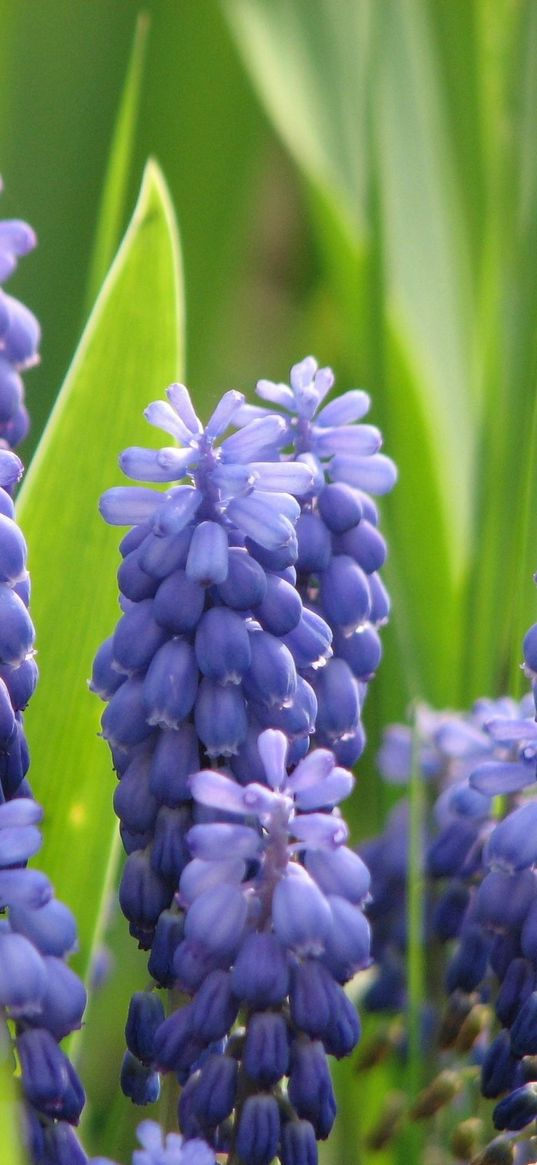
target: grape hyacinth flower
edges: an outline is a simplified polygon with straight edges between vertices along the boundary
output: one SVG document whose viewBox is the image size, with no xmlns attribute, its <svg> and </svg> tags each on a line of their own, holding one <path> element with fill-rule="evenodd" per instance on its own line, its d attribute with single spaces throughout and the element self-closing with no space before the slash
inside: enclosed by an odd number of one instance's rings
<svg viewBox="0 0 537 1165">
<path fill-rule="evenodd" d="M 24 402 L 24 386 L 20 373 L 37 363 L 40 332 L 38 322 L 30 310 L 0 287 L 0 441 L 4 447 L 16 447 L 28 432 L 29 419 Z M 0 220 L 0 284 L 4 283 L 15 271 L 19 259 L 31 251 L 36 246 L 36 236 L 30 226 L 19 220 Z"/>
<path fill-rule="evenodd" d="M 179 1104 L 179 1123 L 187 1137 L 202 1136 L 217 1149 L 235 1148 L 238 1159 L 250 1165 L 268 1165 L 276 1155 L 286 1165 L 317 1162 L 316 1139 L 328 1137 L 335 1115 L 335 1102 L 326 1057 L 350 1054 L 359 1037 L 358 1015 L 342 987 L 356 972 L 369 964 L 369 928 L 362 909 L 369 892 L 369 873 L 360 858 L 345 846 L 349 834 L 336 805 L 352 790 L 353 778 L 327 750 L 314 750 L 295 766 L 287 766 L 288 741 L 281 731 L 268 729 L 258 737 L 264 779 L 240 785 L 229 772 L 203 769 L 189 779 L 197 806 L 218 812 L 218 818 L 193 825 L 186 840 L 192 856 L 179 879 L 179 900 L 185 911 L 183 937 L 173 956 L 174 984 L 191 996 L 191 1002 L 164 1020 L 153 1034 L 153 1064 L 159 1071 L 176 1071 L 184 1087 Z"/>
<path fill-rule="evenodd" d="M 218 1150 L 232 1143 L 242 1161 L 263 1163 L 279 1152 L 284 1165 L 317 1161 L 316 1138 L 328 1135 L 335 1109 L 325 1054 L 347 1055 L 358 1038 L 357 1017 L 342 988 L 355 971 L 369 962 L 369 929 L 361 908 L 369 889 L 363 861 L 346 848 L 347 830 L 336 807 L 354 781 L 327 748 L 307 753 L 317 714 L 313 677 L 331 655 L 331 631 L 322 615 L 305 607 L 296 586 L 296 524 L 302 512 L 296 498 L 313 496 L 318 470 L 313 456 L 278 459 L 287 428 L 281 416 L 255 417 L 228 437 L 244 403 L 240 394 L 227 392 L 203 430 L 185 388 L 175 385 L 145 412 L 149 420 L 172 434 L 180 447 L 161 450 L 130 449 L 120 459 L 126 474 L 155 484 L 110 490 L 100 505 L 108 522 L 133 526 L 122 542 L 123 561 L 118 572 L 123 617 L 96 657 L 91 686 L 108 704 L 101 721 L 119 779 L 114 800 L 127 857 L 120 888 L 120 904 L 140 945 L 150 951 L 149 970 L 158 987 L 177 987 L 193 997 L 190 1004 L 166 1017 L 159 996 L 151 989 L 133 996 L 126 1024 L 127 1049 L 121 1079 L 123 1090 L 136 1104 L 147 1104 L 158 1095 L 159 1071 L 174 1070 L 183 1086 L 178 1122 L 186 1137 L 204 1137 Z M 290 1076 L 284 1104 L 281 1081 Z"/>
<path fill-rule="evenodd" d="M 59 1043 L 81 1024 L 87 996 L 82 983 L 66 962 L 76 945 L 76 924 L 68 908 L 54 898 L 49 880 L 37 870 L 27 868 L 27 861 L 40 849 L 42 809 L 33 798 L 26 778 L 28 755 L 21 715 L 35 687 L 37 672 L 33 656 L 34 630 L 28 611 L 29 587 L 24 539 L 15 521 L 10 491 L 22 475 L 22 466 L 15 454 L 0 449 L 0 723 L 1 745 L 0 790 L 0 1034 L 4 1052 L 13 1044 L 20 1066 L 27 1144 L 33 1165 L 82 1165 L 87 1159 L 71 1126 L 78 1123 L 85 1096 L 78 1076 Z"/>
<path fill-rule="evenodd" d="M 292 367 L 289 385 L 260 380 L 256 388 L 257 395 L 283 411 L 286 432 L 282 442 L 286 455 L 298 461 L 311 458 L 316 470 L 314 486 L 303 498 L 301 514 L 297 524 L 298 554 L 296 563 L 298 591 L 310 618 L 321 615 L 333 632 L 333 655 L 326 665 L 312 672 L 310 677 L 318 702 L 315 742 L 334 750 L 341 764 L 353 764 L 362 752 L 366 741 L 360 715 L 368 685 L 378 666 L 382 652 L 378 629 L 389 618 L 389 600 L 378 573 L 386 558 L 386 545 L 378 529 L 378 511 L 370 495 L 389 493 L 396 481 L 395 465 L 379 451 L 383 440 L 377 427 L 360 423 L 370 408 L 370 398 L 363 390 L 350 390 L 326 404 L 325 399 L 335 382 L 331 368 L 320 368 L 311 355 Z M 270 415 L 266 408 L 247 404 L 239 410 L 238 421 L 246 424 Z M 300 650 L 301 627 L 290 633 L 285 641 Z"/>
<path fill-rule="evenodd" d="M 423 708 L 417 718 L 418 762 L 423 778 L 435 795 L 424 842 L 429 888 L 424 914 L 426 948 L 436 940 L 444 946 L 444 990 L 448 996 L 439 1032 L 440 1046 L 451 1049 L 455 1068 L 468 1051 L 479 1067 L 482 1094 L 498 1101 L 491 1117 L 497 1130 L 518 1132 L 537 1118 L 535 1099 L 537 998 L 537 846 L 536 842 L 537 806 L 533 790 L 537 782 L 537 732 L 531 695 L 518 703 L 509 699 L 477 701 L 470 714 L 435 713 Z M 407 840 L 404 836 L 406 805 L 399 802 L 384 834 L 360 849 L 372 872 L 372 910 L 373 952 L 379 963 L 378 975 L 365 999 L 366 1008 L 399 1010 L 405 1003 L 405 913 Z M 379 760 L 384 777 L 399 784 L 409 779 L 413 746 L 410 729 L 396 725 L 386 733 Z M 537 630 L 532 628 L 524 640 L 525 670 L 532 680 Z M 499 815 L 497 797 L 505 799 Z"/>
</svg>

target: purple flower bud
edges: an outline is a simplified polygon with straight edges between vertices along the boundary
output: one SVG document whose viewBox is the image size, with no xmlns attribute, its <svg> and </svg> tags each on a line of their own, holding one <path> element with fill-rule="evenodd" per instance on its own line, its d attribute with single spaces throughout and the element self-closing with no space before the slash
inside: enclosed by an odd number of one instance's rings
<svg viewBox="0 0 537 1165">
<path fill-rule="evenodd" d="M 290 1120 L 285 1123 L 282 1129 L 280 1153 L 282 1165 L 318 1165 L 318 1156 L 315 1132 L 310 1122 L 306 1120 Z"/>
<path fill-rule="evenodd" d="M 236 1142 L 238 1155 L 250 1165 L 269 1165 L 277 1152 L 280 1136 L 280 1119 L 278 1105 L 273 1096 L 261 1093 L 247 1097 L 240 1115 Z"/>
<path fill-rule="evenodd" d="M 483 932 L 479 926 L 469 925 L 464 931 L 458 948 L 448 967 L 446 978 L 446 986 L 449 993 L 458 989 L 468 992 L 475 990 L 483 979 L 486 971 L 491 943 L 490 937 Z"/>
<path fill-rule="evenodd" d="M 329 659 L 332 653 L 332 634 L 328 625 L 321 616 L 304 607 L 300 620 L 294 628 L 284 636 L 284 642 L 291 652 L 297 668 L 304 669 L 312 667 L 317 667 Z"/>
<path fill-rule="evenodd" d="M 345 982 L 353 976 L 355 972 L 369 965 L 370 959 L 370 930 L 368 922 L 360 909 L 350 903 L 344 898 L 332 894 L 328 899 L 331 916 L 331 924 L 326 935 L 323 961 L 339 982 Z"/>
<path fill-rule="evenodd" d="M 185 920 L 185 938 L 198 942 L 209 952 L 220 955 L 233 954 L 239 947 L 247 913 L 247 905 L 243 894 L 234 886 L 224 883 L 199 895 L 191 905 Z"/>
<path fill-rule="evenodd" d="M 192 537 L 193 529 L 190 525 L 177 533 L 166 535 L 160 535 L 151 530 L 142 541 L 139 557 L 140 568 L 153 578 L 160 581 L 179 570 L 184 570 Z M 145 529 L 138 526 L 139 531 Z"/>
<path fill-rule="evenodd" d="M 323 1041 L 327 1051 L 339 1057 L 349 1054 L 359 1039 L 359 1023 L 357 1013 L 339 985 L 335 983 L 330 972 L 322 963 L 309 959 L 295 966 L 292 973 L 290 997 L 291 1016 L 296 1029 Z"/>
<path fill-rule="evenodd" d="M 57 1121 L 45 1130 L 44 1139 L 44 1146 L 45 1154 L 42 1159 L 47 1162 L 52 1162 L 56 1165 L 88 1165 L 88 1158 L 78 1139 L 76 1134 L 71 1126 L 63 1121 Z"/>
<path fill-rule="evenodd" d="M 267 589 L 267 578 L 262 566 L 245 549 L 237 547 L 229 547 L 228 572 L 226 579 L 217 587 L 219 597 L 228 607 L 238 610 L 246 610 L 257 607 L 264 599 Z"/>
<path fill-rule="evenodd" d="M 102 699 L 108 701 L 125 681 L 125 675 L 120 673 L 113 669 L 113 648 L 114 638 L 112 635 L 101 645 L 93 662 L 92 677 L 89 684 L 90 690 L 96 694 Z M 24 664 L 16 671 L 21 671 Z"/>
<path fill-rule="evenodd" d="M 237 751 L 239 746 L 246 737 L 248 725 L 244 698 L 239 687 L 234 684 L 223 685 L 205 676 L 199 686 L 195 710 L 195 724 L 197 733 L 210 757 L 234 755 Z"/>
<path fill-rule="evenodd" d="M 289 1064 L 289 1036 L 286 1020 L 280 1012 L 263 1011 L 253 1013 L 249 1018 L 243 1056 L 244 1067 L 249 1077 L 261 1088 L 268 1088 L 275 1084 L 287 1073 Z"/>
<path fill-rule="evenodd" d="M 312 1125 L 318 1138 L 325 1139 L 330 1133 L 336 1115 L 336 1104 L 325 1054 L 321 1043 L 301 1036 L 294 1041 L 291 1051 L 291 1069 L 289 1081 L 289 1099 L 300 1117 L 307 1119 Z"/>
<path fill-rule="evenodd" d="M 231 1029 L 238 1013 L 238 1003 L 232 992 L 231 979 L 229 973 L 217 968 L 209 973 L 198 990 L 192 1004 L 191 1016 L 192 1030 L 196 1036 L 207 1043 L 223 1038 Z"/>
<path fill-rule="evenodd" d="M 11 906 L 9 919 L 12 930 L 23 935 L 44 955 L 53 955 L 60 958 L 76 948 L 76 924 L 71 911 L 62 903 L 53 899 L 38 909 L 32 909 L 20 904 Z"/>
<path fill-rule="evenodd" d="M 337 655 L 347 663 L 356 678 L 366 681 L 370 680 L 377 669 L 382 657 L 382 647 L 378 633 L 372 625 L 366 623 L 349 636 L 345 636 L 338 632 L 334 639 L 334 649 Z"/>
<path fill-rule="evenodd" d="M 369 895 L 371 877 L 368 868 L 359 856 L 345 846 L 341 846 L 331 852 L 323 849 L 308 850 L 305 856 L 305 865 L 308 872 L 315 880 L 323 892 L 328 895 L 338 895 L 357 905 L 362 905 Z"/>
<path fill-rule="evenodd" d="M 169 906 L 172 895 L 168 885 L 152 868 L 147 853 L 140 851 L 135 851 L 129 855 L 124 867 L 119 890 L 119 902 L 124 915 L 139 927 L 150 930 L 156 925 L 160 913 Z"/>
<path fill-rule="evenodd" d="M 214 522 L 205 521 L 195 528 L 189 550 L 186 566 L 186 574 L 190 581 L 197 582 L 206 585 L 223 583 L 227 576 L 228 570 L 228 558 L 229 554 L 227 534 L 223 527 Z"/>
<path fill-rule="evenodd" d="M 186 837 L 190 824 L 190 813 L 186 807 L 174 808 L 162 805 L 156 817 L 153 842 L 151 849 L 151 865 L 153 870 L 169 883 L 176 886 L 185 867 L 191 858 L 186 841 Z"/>
<path fill-rule="evenodd" d="M 154 1055 L 155 1063 L 161 1071 L 177 1071 L 184 1067 L 190 1067 L 196 1060 L 203 1048 L 203 1042 L 194 1036 L 191 1024 L 191 1006 L 187 1005 L 180 1010 L 172 1013 L 157 1029 L 154 1035 Z"/>
<path fill-rule="evenodd" d="M 498 1019 L 505 1027 L 511 1027 L 521 1007 L 533 991 L 535 984 L 535 972 L 531 964 L 527 959 L 515 958 L 509 964 L 497 995 L 495 1008 Z"/>
<path fill-rule="evenodd" d="M 0 584 L 0 663 L 18 667 L 32 650 L 35 635 L 33 625 L 23 602 L 6 584 Z"/>
<path fill-rule="evenodd" d="M 143 1105 L 154 1103 L 158 1100 L 160 1093 L 160 1079 L 158 1073 L 140 1063 L 128 1050 L 124 1055 L 121 1068 L 120 1079 L 121 1088 L 125 1096 L 129 1098 L 134 1104 Z"/>
<path fill-rule="evenodd" d="M 194 630 L 197 626 L 205 606 L 206 592 L 200 583 L 189 579 L 184 570 L 178 569 L 163 579 L 158 588 L 153 601 L 153 614 L 156 621 L 171 634 L 183 634 Z"/>
<path fill-rule="evenodd" d="M 197 629 L 195 641 L 195 649 L 198 665 L 203 674 L 221 683 L 239 683 L 251 664 L 250 640 L 244 620 L 240 615 L 223 607 L 213 607 L 202 616 Z"/>
<path fill-rule="evenodd" d="M 146 717 L 146 705 L 144 699 L 144 678 L 137 676 L 128 679 L 114 694 L 103 714 L 101 722 L 105 739 L 113 746 L 130 746 L 138 744 L 145 740 L 154 730 L 153 726 L 149 723 Z"/>
<path fill-rule="evenodd" d="M 295 950 L 299 954 L 319 955 L 324 948 L 325 938 L 331 926 L 331 915 L 329 903 L 317 885 L 301 867 L 289 867 L 289 873 L 277 883 L 273 896 L 272 911 L 274 928 L 278 937 L 283 945 Z"/>
<path fill-rule="evenodd" d="M 477 919 L 487 925 L 496 929 L 515 930 L 520 928 L 537 893 L 537 879 L 534 871 L 523 870 L 516 874 L 507 874 L 501 871 L 492 871 L 486 874 L 477 891 L 475 906 Z"/>
<path fill-rule="evenodd" d="M 512 1131 L 518 1131 L 537 1118 L 537 1084 L 527 1084 L 512 1092 L 497 1104 L 492 1115 L 494 1125 L 498 1130 L 508 1129 Z"/>
<path fill-rule="evenodd" d="M 0 582 L 14 584 L 24 577 L 26 569 L 26 561 L 27 553 L 25 540 L 14 520 L 0 514 Z"/>
<path fill-rule="evenodd" d="M 234 963 L 231 975 L 231 987 L 236 998 L 252 1007 L 259 1009 L 276 1006 L 283 1002 L 288 992 L 289 980 L 289 970 L 287 956 L 276 936 L 268 932 L 249 934 L 243 942 Z"/>
<path fill-rule="evenodd" d="M 87 1000 L 86 991 L 82 982 L 61 958 L 46 955 L 43 959 L 46 973 L 46 982 L 45 989 L 41 1002 L 39 1025 L 49 1030 L 58 1042 L 71 1032 L 81 1027 L 83 1014 Z"/>
<path fill-rule="evenodd" d="M 481 1069 L 481 1089 L 483 1096 L 489 1099 L 494 1098 L 507 1091 L 514 1086 L 518 1063 L 511 1051 L 510 1041 L 508 1033 L 503 1031 L 490 1044 L 485 1055 Z"/>
<path fill-rule="evenodd" d="M 263 629 L 276 636 L 283 636 L 292 631 L 299 623 L 303 611 L 301 598 L 293 585 L 275 574 L 268 573 L 267 578 L 267 590 L 265 596 L 255 609 L 255 617 L 261 624 Z"/>
<path fill-rule="evenodd" d="M 0 932 L 0 1005 L 9 1009 L 10 1013 L 15 1016 L 20 1015 L 30 1016 L 39 1012 L 46 989 L 47 979 L 44 960 L 29 940 L 22 935 L 8 932 Z"/>
<path fill-rule="evenodd" d="M 267 707 L 280 706 L 288 703 L 296 692 L 297 678 L 294 662 L 290 651 L 274 636 L 266 632 L 254 630 L 250 635 L 251 657 L 251 665 L 243 680 L 243 688 L 248 698 Z"/>
<path fill-rule="evenodd" d="M 348 665 L 342 659 L 332 658 L 315 676 L 314 684 L 318 702 L 318 709 L 316 725 L 318 738 L 322 742 L 332 743 L 343 737 L 348 737 L 355 733 L 358 727 L 360 714 L 359 689 Z"/>
<path fill-rule="evenodd" d="M 489 837 L 484 850 L 484 859 L 487 864 L 510 872 L 523 869 L 535 865 L 537 861 L 537 801 L 528 803 L 515 810 L 497 824 Z"/>
<path fill-rule="evenodd" d="M 536 781 L 535 764 L 530 766 L 520 762 L 516 763 L 510 762 L 489 761 L 481 764 L 470 774 L 469 780 L 472 788 L 490 797 L 498 795 L 507 795 L 521 790 Z"/>
<path fill-rule="evenodd" d="M 148 970 L 157 983 L 163 987 L 172 987 L 176 978 L 173 966 L 174 955 L 184 936 L 184 917 L 170 910 L 163 910 L 159 917 L 154 934 L 148 966 Z"/>
<path fill-rule="evenodd" d="M 511 1030 L 511 1044 L 513 1053 L 519 1057 L 526 1055 L 535 1055 L 537 1051 L 537 991 L 533 991 L 525 1000 L 514 1021 Z"/>
<path fill-rule="evenodd" d="M 319 494 L 318 503 L 319 512 L 326 526 L 335 534 L 340 535 L 356 526 L 361 520 L 363 512 L 359 493 L 350 486 L 340 482 L 326 485 Z"/>
<path fill-rule="evenodd" d="M 150 776 L 150 791 L 161 803 L 172 806 L 178 805 L 191 799 L 191 791 L 187 779 L 190 774 L 199 769 L 199 743 L 193 724 L 185 723 L 178 729 L 163 730 L 159 733 L 151 761 Z"/>
<path fill-rule="evenodd" d="M 147 668 L 156 652 L 166 641 L 166 632 L 156 621 L 154 615 L 154 605 L 152 599 L 146 599 L 137 603 L 124 614 L 117 625 L 113 640 L 113 659 L 117 670 L 131 673 Z"/>
<path fill-rule="evenodd" d="M 148 724 L 172 728 L 179 728 L 182 722 L 192 709 L 196 698 L 198 683 L 198 674 L 194 651 L 190 644 L 181 639 L 171 639 L 157 650 L 148 669 L 143 682 L 143 698 Z"/>
<path fill-rule="evenodd" d="M 193 1110 L 202 1127 L 206 1126 L 213 1127 L 219 1124 L 230 1115 L 234 1106 L 237 1086 L 238 1063 L 231 1057 L 224 1055 L 210 1054 L 203 1063 L 193 1102 Z"/>
<path fill-rule="evenodd" d="M 332 551 L 330 533 L 322 519 L 315 514 L 306 512 L 301 514 L 296 524 L 296 534 L 298 541 L 298 552 L 296 561 L 297 569 L 302 574 L 317 574 L 327 569 L 331 561 Z"/>
<path fill-rule="evenodd" d="M 58 1046 L 52 1035 L 45 1029 L 35 1028 L 23 1032 L 17 1039 L 17 1048 L 21 1064 L 23 1088 L 27 1099 L 41 1112 L 48 1116 L 64 1120 L 77 1125 L 85 1099 L 82 1087 L 75 1072 L 66 1056 Z"/>
<path fill-rule="evenodd" d="M 130 1001 L 125 1030 L 125 1036 L 128 1049 L 137 1060 L 146 1065 L 150 1065 L 154 1058 L 154 1039 L 157 1028 L 164 1022 L 164 1010 L 163 1005 L 159 997 L 155 992 L 144 991 L 135 993 Z"/>
</svg>

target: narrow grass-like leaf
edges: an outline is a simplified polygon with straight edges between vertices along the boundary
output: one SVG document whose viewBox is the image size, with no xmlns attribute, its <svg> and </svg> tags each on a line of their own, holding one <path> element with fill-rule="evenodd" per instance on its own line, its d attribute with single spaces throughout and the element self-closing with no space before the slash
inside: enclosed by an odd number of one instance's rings
<svg viewBox="0 0 537 1165">
<path fill-rule="evenodd" d="M 96 235 L 87 284 L 86 311 L 90 310 L 108 270 L 118 245 L 125 214 L 125 205 L 129 184 L 129 177 L 134 147 L 144 68 L 145 55 L 150 24 L 148 13 L 141 12 L 138 16 L 129 64 L 116 120 L 102 195 Z"/>
<path fill-rule="evenodd" d="M 32 763 L 31 776 L 35 794 L 46 807 L 46 846 L 39 860 L 55 884 L 58 894 L 76 911 L 81 939 L 81 970 L 86 967 L 92 939 L 101 915 L 101 903 L 116 827 L 111 811 L 111 773 L 107 746 L 98 737 L 101 707 L 86 686 L 95 650 L 113 628 L 117 616 L 114 577 L 117 560 L 117 531 L 108 529 L 97 513 L 97 499 L 104 488 L 118 482 L 117 454 L 126 444 L 148 442 L 148 427 L 140 416 L 144 407 L 177 373 L 182 360 L 182 307 L 178 242 L 173 212 L 162 175 L 155 163 L 149 162 L 131 224 L 100 295 L 19 498 L 18 515 L 29 544 L 33 587 L 32 613 L 36 626 L 41 680 L 27 717 Z"/>
</svg>

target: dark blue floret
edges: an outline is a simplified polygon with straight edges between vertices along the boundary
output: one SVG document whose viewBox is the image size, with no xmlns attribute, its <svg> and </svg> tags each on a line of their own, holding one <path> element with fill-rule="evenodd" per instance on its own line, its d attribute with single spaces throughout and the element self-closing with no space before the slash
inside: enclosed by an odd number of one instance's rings
<svg viewBox="0 0 537 1165">
<path fill-rule="evenodd" d="M 206 1126 L 213 1127 L 219 1124 L 231 1114 L 235 1103 L 237 1085 L 238 1065 L 236 1060 L 226 1055 L 210 1054 L 203 1063 L 193 1099 L 193 1110 L 202 1127 Z"/>
<path fill-rule="evenodd" d="M 496 1128 L 500 1130 L 508 1129 L 512 1131 L 517 1131 L 525 1127 L 537 1118 L 537 1086 L 532 1083 L 517 1089 L 498 1103 L 493 1112 L 493 1121 Z"/>
<path fill-rule="evenodd" d="M 123 1093 L 135 1104 L 142 1106 L 157 1102 L 160 1092 L 160 1079 L 158 1074 L 139 1062 L 128 1050 L 124 1055 L 121 1069 L 120 1082 Z"/>
<path fill-rule="evenodd" d="M 154 1059 L 154 1039 L 156 1030 L 164 1020 L 164 1008 L 161 1000 L 155 992 L 136 992 L 130 1001 L 125 1030 L 125 1035 L 127 1046 L 132 1055 L 143 1064 L 150 1065 Z"/>
<path fill-rule="evenodd" d="M 262 1088 L 267 1088 L 277 1083 L 288 1072 L 289 1058 L 289 1033 L 284 1016 L 280 1012 L 266 1011 L 262 1012 L 254 1012 L 249 1019 L 243 1055 L 243 1063 L 248 1076 Z"/>
<path fill-rule="evenodd" d="M 481 1089 L 483 1096 L 489 1099 L 495 1098 L 502 1093 L 510 1090 L 515 1086 L 518 1061 L 512 1051 L 508 1032 L 502 1031 L 490 1044 L 484 1058 L 481 1069 Z"/>
<path fill-rule="evenodd" d="M 318 1165 L 318 1156 L 315 1132 L 309 1121 L 303 1120 L 293 1120 L 285 1123 L 282 1129 L 280 1153 L 282 1165 Z"/>
<path fill-rule="evenodd" d="M 495 1007 L 497 1017 L 504 1026 L 511 1027 L 520 1009 L 532 992 L 535 985 L 535 971 L 532 965 L 526 959 L 515 958 L 509 964 L 497 995 Z"/>
<path fill-rule="evenodd" d="M 336 1104 L 325 1054 L 321 1043 L 317 1041 L 313 1042 L 302 1036 L 293 1042 L 291 1053 L 291 1066 L 289 1082 L 289 1097 L 299 1116 L 310 1121 L 319 1139 L 324 1139 L 329 1135 L 335 1118 Z"/>
<path fill-rule="evenodd" d="M 248 1097 L 240 1115 L 236 1143 L 239 1156 L 251 1165 L 269 1165 L 277 1152 L 280 1136 L 280 1118 L 278 1105 L 273 1096 L 263 1093 Z"/>
<path fill-rule="evenodd" d="M 513 1053 L 517 1056 L 533 1055 L 537 1054 L 537 991 L 532 991 L 522 1005 L 511 1027 L 511 1045 Z"/>
</svg>

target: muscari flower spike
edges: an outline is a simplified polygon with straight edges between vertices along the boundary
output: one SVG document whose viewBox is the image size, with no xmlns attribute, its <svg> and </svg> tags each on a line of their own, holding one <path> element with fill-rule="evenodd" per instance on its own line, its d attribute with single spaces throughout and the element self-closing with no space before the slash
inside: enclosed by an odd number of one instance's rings
<svg viewBox="0 0 537 1165">
<path fill-rule="evenodd" d="M 0 449 L 0 863 L 0 1022 L 8 1047 L 12 1041 L 20 1064 L 24 1127 L 32 1165 L 81 1165 L 88 1160 L 71 1126 L 78 1124 L 85 1096 L 76 1072 L 60 1045 L 64 1037 L 81 1026 L 86 1000 L 85 988 L 66 960 L 76 947 L 76 923 L 69 909 L 54 898 L 52 886 L 44 875 L 26 864 L 40 848 L 42 809 L 33 798 L 26 777 L 29 762 L 22 716 L 38 677 L 33 655 L 34 629 L 28 612 L 29 578 L 26 568 L 26 545 L 15 520 L 10 491 L 22 475 L 22 466 L 15 454 Z M 15 1035 L 7 1033 L 8 1020 Z"/>
<path fill-rule="evenodd" d="M 537 846 L 535 840 L 537 809 L 533 791 L 537 781 L 537 734 L 531 695 L 518 702 L 508 699 L 477 701 L 469 716 L 423 710 L 418 714 L 419 762 L 423 778 L 435 788 L 437 795 L 425 845 L 430 889 L 425 911 L 426 942 L 454 943 L 446 969 L 444 986 L 448 999 L 438 1038 L 443 1046 L 453 1045 L 464 1022 L 468 1048 L 481 1065 L 481 1091 L 487 1099 L 500 1099 L 492 1116 L 497 1129 L 517 1131 L 535 1121 L 534 1084 L 535 1026 L 537 1022 Z M 375 1010 L 402 1008 L 405 1000 L 405 927 L 401 925 L 405 905 L 408 840 L 404 802 L 398 804 L 383 836 L 360 849 L 372 872 L 372 909 L 373 953 L 379 962 L 379 972 L 364 1003 Z M 410 729 L 396 725 L 386 733 L 379 760 L 384 777 L 401 784 L 410 778 L 413 743 Z M 525 671 L 534 682 L 534 648 L 537 632 L 533 627 L 524 641 Z M 507 811 L 498 817 L 492 798 L 506 796 Z M 443 889 L 431 895 L 433 882 Z M 489 1004 L 492 984 L 494 1007 Z"/>
<path fill-rule="evenodd" d="M 301 512 L 296 528 L 298 543 L 297 588 L 307 610 L 323 617 L 333 631 L 333 654 L 325 666 L 314 671 L 310 678 L 318 700 L 315 742 L 335 750 L 341 764 L 353 764 L 362 753 L 366 740 L 360 716 L 368 685 L 380 662 L 382 650 L 378 629 L 389 617 L 389 600 L 379 574 L 386 556 L 386 545 L 378 529 L 378 511 L 370 495 L 389 493 L 396 481 L 396 467 L 380 450 L 383 438 L 376 426 L 360 423 L 370 408 L 370 398 L 363 390 L 350 390 L 325 404 L 335 379 L 331 368 L 320 368 L 311 355 L 292 367 L 289 385 L 260 380 L 255 391 L 263 399 L 281 409 L 285 425 L 284 456 L 299 461 L 308 458 L 316 468 L 314 487 L 303 497 Z M 238 412 L 237 421 L 246 424 L 270 415 L 267 408 L 245 404 Z"/>
<path fill-rule="evenodd" d="M 38 349 L 40 338 L 39 324 L 32 312 L 15 298 L 7 293 L 0 286 L 0 440 L 5 447 L 16 447 L 28 432 L 29 419 L 24 403 L 24 388 L 21 373 L 38 361 Z M 30 226 L 19 220 L 0 220 L 0 284 L 4 283 L 15 271 L 19 260 L 36 246 L 36 235 Z"/>
<path fill-rule="evenodd" d="M 136 487 L 107 491 L 100 506 L 108 522 L 133 525 L 121 544 L 123 559 L 118 575 L 123 614 L 113 636 L 99 649 L 91 686 L 107 703 L 102 723 L 119 779 L 114 802 L 128 856 L 120 889 L 120 904 L 140 945 L 150 950 L 149 971 L 159 986 L 181 986 L 193 1002 L 166 1018 L 154 991 L 138 992 L 129 1008 L 121 1086 L 135 1103 L 149 1103 L 158 1093 L 159 1070 L 174 1070 L 184 1085 L 178 1116 L 186 1137 L 205 1136 L 218 1151 L 237 1136 L 237 1153 L 248 1163 L 270 1161 L 277 1149 L 284 1165 L 317 1161 L 316 1138 L 328 1135 L 335 1109 L 325 1054 L 345 1055 L 356 1042 L 359 1025 L 341 985 L 369 959 L 369 931 L 361 907 L 367 895 L 368 876 L 361 860 L 344 846 L 347 832 L 336 805 L 351 790 L 352 778 L 326 748 L 307 755 L 318 709 L 313 680 L 331 654 L 331 631 L 321 614 L 304 604 L 296 586 L 296 523 L 302 513 L 294 495 L 313 497 L 319 467 L 311 454 L 277 460 L 287 430 L 282 417 L 259 416 L 227 438 L 226 426 L 238 423 L 243 398 L 227 392 L 204 431 L 184 387 L 172 385 L 166 401 L 149 406 L 148 419 L 172 434 L 182 447 L 161 451 L 130 449 L 120 458 L 124 471 L 152 483 L 182 482 L 166 491 Z M 337 684 L 324 703 L 335 722 L 345 703 Z M 289 1075 L 288 1098 L 282 1111 L 279 1081 Z M 336 739 L 347 731 L 349 720 L 335 727 Z M 248 1095 L 242 1098 L 242 1080 L 250 1080 Z"/>
</svg>

